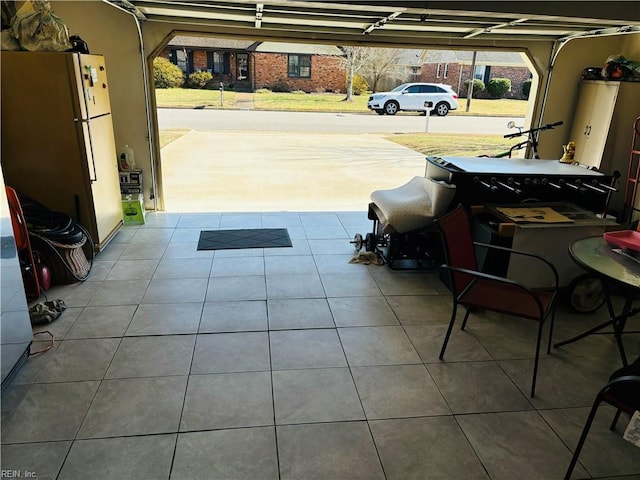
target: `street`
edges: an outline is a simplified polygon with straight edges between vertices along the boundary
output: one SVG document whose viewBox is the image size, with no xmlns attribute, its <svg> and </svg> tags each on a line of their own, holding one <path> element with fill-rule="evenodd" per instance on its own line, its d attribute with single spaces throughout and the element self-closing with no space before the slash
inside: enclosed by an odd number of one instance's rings
<svg viewBox="0 0 640 480">
<path fill-rule="evenodd" d="M 428 117 L 412 114 L 391 116 L 372 114 L 260 111 L 254 110 L 179 109 L 157 108 L 159 129 L 187 129 L 199 131 L 275 132 L 286 133 L 383 134 L 424 132 Z M 449 115 L 445 117 L 430 116 L 428 120 L 428 131 L 434 133 L 453 133 L 504 134 L 509 132 L 506 126 L 509 120 L 513 120 L 521 126 L 524 118 L 460 116 Z"/>
</svg>

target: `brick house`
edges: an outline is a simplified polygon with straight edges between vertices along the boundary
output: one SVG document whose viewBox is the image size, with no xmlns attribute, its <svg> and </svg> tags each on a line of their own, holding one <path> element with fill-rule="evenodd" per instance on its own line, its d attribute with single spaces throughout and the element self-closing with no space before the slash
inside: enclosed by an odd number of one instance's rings
<svg viewBox="0 0 640 480">
<path fill-rule="evenodd" d="M 341 60 L 342 52 L 338 47 L 318 45 L 295 44 L 272 42 L 256 42 L 200 37 L 175 36 L 159 55 L 169 60 L 180 67 L 186 76 L 196 71 L 207 71 L 212 73 L 214 84 L 221 83 L 238 91 L 253 91 L 259 88 L 269 88 L 277 84 L 285 84 L 292 90 L 302 90 L 306 92 L 325 91 L 345 91 L 346 81 L 346 69 Z"/>
<path fill-rule="evenodd" d="M 392 71 L 388 72 L 383 78 L 379 80 L 377 87 L 377 91 L 388 91 L 403 83 L 423 82 L 420 77 L 422 67 L 423 59 L 427 51 L 422 49 L 402 49 L 397 56 L 395 65 Z"/>
<path fill-rule="evenodd" d="M 473 52 L 469 51 L 439 50 L 428 50 L 423 58 L 420 74 L 420 81 L 425 82 L 444 83 L 453 87 L 460 97 L 466 97 L 467 91 L 465 81 L 470 78 Z M 511 90 L 506 94 L 506 98 L 523 99 L 522 87 L 525 81 L 531 79 L 532 75 L 520 53 L 514 52 L 501 52 L 479 51 L 477 53 L 474 78 L 482 80 L 486 85 L 491 78 L 507 78 L 511 80 Z M 474 97 L 486 98 L 490 96 L 485 92 L 478 92 Z"/>
<path fill-rule="evenodd" d="M 214 38 L 183 36 L 175 36 L 158 56 L 168 59 L 180 68 L 186 76 L 197 71 L 207 71 L 213 75 L 213 81 L 217 83 L 222 82 L 225 86 L 234 85 L 240 90 L 250 90 L 250 84 L 246 74 L 243 69 L 248 63 L 248 54 L 247 50 L 254 42 L 249 41 L 218 39 Z"/>
</svg>

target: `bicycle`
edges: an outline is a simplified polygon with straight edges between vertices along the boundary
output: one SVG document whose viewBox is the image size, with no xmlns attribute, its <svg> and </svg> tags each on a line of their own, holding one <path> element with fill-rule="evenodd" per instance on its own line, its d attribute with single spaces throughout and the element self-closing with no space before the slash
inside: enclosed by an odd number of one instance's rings
<svg viewBox="0 0 640 480">
<path fill-rule="evenodd" d="M 514 138 L 527 135 L 527 139 L 514 145 L 507 151 L 492 155 L 484 155 L 485 157 L 500 158 L 512 158 L 513 151 L 514 152 L 530 146 L 533 152 L 533 158 L 539 159 L 538 149 L 540 132 L 552 129 L 563 124 L 563 121 L 548 124 L 538 127 L 523 131 L 524 126 L 517 126 L 514 121 L 510 121 L 506 124 L 508 129 L 517 128 L 519 132 L 504 135 L 504 138 Z"/>
</svg>

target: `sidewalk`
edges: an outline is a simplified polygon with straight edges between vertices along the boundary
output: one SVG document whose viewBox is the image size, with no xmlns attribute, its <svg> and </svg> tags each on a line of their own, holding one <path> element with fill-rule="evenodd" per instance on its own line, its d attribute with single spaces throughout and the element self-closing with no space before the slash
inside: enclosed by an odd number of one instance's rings
<svg viewBox="0 0 640 480">
<path fill-rule="evenodd" d="M 235 97 L 233 108 L 241 110 L 252 110 L 254 107 L 253 93 L 249 92 L 236 92 Z"/>
</svg>

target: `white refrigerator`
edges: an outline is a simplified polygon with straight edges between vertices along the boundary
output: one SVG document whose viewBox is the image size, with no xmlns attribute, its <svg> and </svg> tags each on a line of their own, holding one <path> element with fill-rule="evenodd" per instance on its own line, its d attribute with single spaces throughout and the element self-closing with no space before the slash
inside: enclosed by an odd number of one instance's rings
<svg viewBox="0 0 640 480">
<path fill-rule="evenodd" d="M 6 184 L 51 209 L 68 214 L 81 223 L 90 233 L 97 251 L 101 251 L 122 226 L 122 212 L 118 171 L 105 60 L 103 56 L 73 53 L 43 52 L 3 52 L 1 54 L 1 162 Z"/>
</svg>

